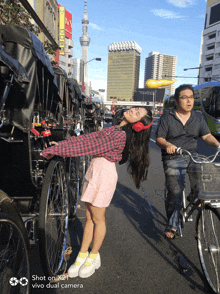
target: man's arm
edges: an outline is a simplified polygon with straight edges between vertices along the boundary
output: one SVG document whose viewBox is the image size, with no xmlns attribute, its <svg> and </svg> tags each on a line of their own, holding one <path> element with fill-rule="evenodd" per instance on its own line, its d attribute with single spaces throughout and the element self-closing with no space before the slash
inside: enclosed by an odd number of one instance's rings
<svg viewBox="0 0 220 294">
<path fill-rule="evenodd" d="M 210 133 L 209 134 L 202 136 L 202 138 L 204 141 L 208 146 L 217 148 L 220 144 L 216 138 Z"/>
<path fill-rule="evenodd" d="M 171 154 L 175 153 L 175 152 L 177 148 L 176 146 L 167 141 L 165 141 L 167 140 L 161 137 L 157 137 L 156 140 L 156 144 L 162 149 L 167 150 L 165 151 L 169 154 Z"/>
</svg>

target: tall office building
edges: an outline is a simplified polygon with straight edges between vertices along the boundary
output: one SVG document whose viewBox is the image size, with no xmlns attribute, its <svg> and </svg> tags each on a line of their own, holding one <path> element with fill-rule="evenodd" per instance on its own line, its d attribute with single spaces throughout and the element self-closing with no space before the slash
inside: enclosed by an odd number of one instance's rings
<svg viewBox="0 0 220 294">
<path fill-rule="evenodd" d="M 108 51 L 108 68 L 107 91 L 107 100 L 113 99 L 118 100 L 133 101 L 137 91 L 139 82 L 140 60 L 140 56 L 142 49 L 133 41 L 129 42 L 123 42 L 113 43 L 109 46 Z"/>
<path fill-rule="evenodd" d="M 86 95 L 90 94 L 89 93 L 88 74 L 88 47 L 90 43 L 90 39 L 88 36 L 88 27 L 89 23 L 87 11 L 87 0 L 85 0 L 84 7 L 84 16 L 82 20 L 82 30 L 83 34 L 81 38 L 80 36 L 80 43 L 82 47 L 82 54 L 81 58 L 84 62 L 83 71 L 84 77 L 84 83 L 86 87 L 85 92 Z"/>
<path fill-rule="evenodd" d="M 145 60 L 145 70 L 144 85 L 147 79 L 162 79 L 175 80 L 176 72 L 177 58 L 178 57 L 169 55 L 161 54 L 158 52 L 152 51 L 154 52 L 149 53 L 149 55 Z M 175 83 L 168 86 L 164 86 L 162 87 L 168 89 L 169 93 L 169 95 L 174 94 L 175 90 Z"/>
<path fill-rule="evenodd" d="M 213 81 L 220 81 L 220 1 L 211 0 L 207 0 L 207 4 L 205 22 L 204 31 L 203 29 L 201 40 L 200 54 L 199 67 L 200 67 L 198 75 L 198 84 L 201 84 L 205 82 Z"/>
</svg>

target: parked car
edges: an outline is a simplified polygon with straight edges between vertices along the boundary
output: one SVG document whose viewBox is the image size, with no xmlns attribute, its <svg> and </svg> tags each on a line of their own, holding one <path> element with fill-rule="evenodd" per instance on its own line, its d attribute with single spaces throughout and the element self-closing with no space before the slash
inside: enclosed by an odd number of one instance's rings
<svg viewBox="0 0 220 294">
<path fill-rule="evenodd" d="M 105 112 L 104 117 L 105 122 L 112 122 L 113 121 L 113 117 L 112 113 L 106 113 Z"/>
<path fill-rule="evenodd" d="M 127 111 L 128 110 L 126 107 L 125 109 L 121 109 L 117 110 L 114 116 L 113 120 L 112 125 L 116 125 L 120 124 L 121 120 L 122 122 L 123 117 L 123 113 Z"/>
</svg>

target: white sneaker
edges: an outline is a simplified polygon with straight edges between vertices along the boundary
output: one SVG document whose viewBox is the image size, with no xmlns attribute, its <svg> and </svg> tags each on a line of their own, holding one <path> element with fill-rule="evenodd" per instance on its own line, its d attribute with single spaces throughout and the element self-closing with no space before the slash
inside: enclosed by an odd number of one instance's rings
<svg viewBox="0 0 220 294">
<path fill-rule="evenodd" d="M 87 278 L 91 276 L 95 271 L 97 269 L 101 266 L 101 260 L 99 252 L 97 256 L 95 259 L 94 259 L 87 257 L 86 262 L 92 263 L 91 264 L 90 266 L 86 266 L 85 263 L 80 267 L 79 273 L 79 277 L 83 278 Z"/>
<path fill-rule="evenodd" d="M 84 259 L 79 257 L 79 254 L 77 257 L 74 263 L 75 264 L 72 264 L 68 270 L 68 277 L 73 278 L 78 276 L 79 274 L 79 270 L 86 260 L 88 256 L 88 252 L 87 255 Z M 76 261 L 80 262 L 79 263 L 78 265 L 75 265 Z"/>
</svg>

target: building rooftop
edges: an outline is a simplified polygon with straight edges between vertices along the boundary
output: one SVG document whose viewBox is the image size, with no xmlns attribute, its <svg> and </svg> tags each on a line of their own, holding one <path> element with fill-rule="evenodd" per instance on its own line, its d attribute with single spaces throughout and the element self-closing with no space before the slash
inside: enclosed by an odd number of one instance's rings
<svg viewBox="0 0 220 294">
<path fill-rule="evenodd" d="M 114 51 L 122 51 L 135 50 L 139 53 L 141 53 L 142 49 L 137 43 L 133 41 L 128 41 L 130 42 L 121 42 L 111 43 L 113 44 L 109 45 L 108 51 L 109 49 L 109 52 Z"/>
</svg>

